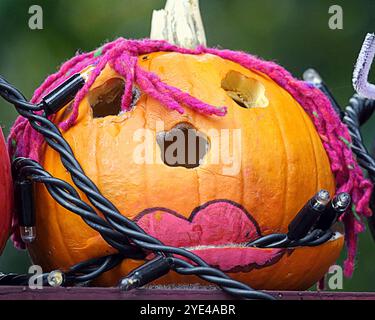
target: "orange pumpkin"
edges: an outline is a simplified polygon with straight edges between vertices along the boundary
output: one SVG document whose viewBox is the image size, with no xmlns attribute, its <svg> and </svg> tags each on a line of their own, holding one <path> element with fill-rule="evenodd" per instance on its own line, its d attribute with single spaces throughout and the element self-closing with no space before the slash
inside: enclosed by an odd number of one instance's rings
<svg viewBox="0 0 375 320">
<path fill-rule="evenodd" d="M 11 223 L 12 196 L 12 186 L 10 170 L 10 165 L 9 158 L 3 135 L 1 128 L 0 129 L 0 255 L 3 250 L 10 233 Z"/>
<path fill-rule="evenodd" d="M 184 115 L 169 111 L 156 100 L 142 93 L 134 108 L 128 112 L 118 114 L 117 95 L 122 83 L 121 77 L 107 65 L 80 104 L 79 115 L 75 125 L 63 133 L 87 175 L 93 180 L 101 191 L 127 217 L 135 220 L 150 234 L 160 238 L 165 243 L 189 248 L 212 264 L 231 274 L 235 278 L 259 289 L 306 289 L 319 280 L 338 257 L 343 245 L 343 238 L 340 234 L 333 240 L 315 248 L 297 248 L 290 250 L 245 248 L 243 244 L 254 238 L 272 233 L 286 232 L 288 224 L 308 199 L 320 189 L 328 189 L 333 196 L 335 184 L 327 155 L 312 121 L 295 99 L 265 74 L 249 70 L 235 63 L 210 54 L 195 55 L 160 52 L 138 57 L 138 64 L 146 70 L 154 72 L 165 82 L 211 104 L 228 106 L 228 114 L 224 117 L 207 117 L 188 109 Z M 42 266 L 45 270 L 64 269 L 80 261 L 113 253 L 113 249 L 77 216 L 58 205 L 49 195 L 44 186 L 37 186 L 36 197 L 37 227 L 37 239 L 29 248 L 33 262 Z M 210 161 L 191 167 L 169 165 L 163 161 L 163 154 L 156 138 L 182 125 L 194 127 L 209 145 L 205 158 L 209 159 L 214 154 L 240 154 L 239 170 L 228 173 L 224 169 L 236 164 Z M 53 175 L 70 182 L 70 177 L 60 162 L 59 155 L 49 147 L 44 146 L 41 164 Z M 118 267 L 100 277 L 95 283 L 104 286 L 116 284 L 120 278 L 143 262 L 127 259 Z M 139 163 L 133 157 L 139 153 L 143 129 L 151 133 L 153 163 Z M 172 272 L 161 279 L 157 283 L 194 283 L 203 281 L 193 277 L 182 277 Z M 231 144 L 214 144 L 215 134 L 225 131 Z M 58 123 L 67 118 L 69 109 L 65 108 L 58 113 L 54 121 Z M 234 143 L 238 130 L 240 130 L 241 143 Z M 161 121 L 165 128 L 159 127 Z"/>
</svg>

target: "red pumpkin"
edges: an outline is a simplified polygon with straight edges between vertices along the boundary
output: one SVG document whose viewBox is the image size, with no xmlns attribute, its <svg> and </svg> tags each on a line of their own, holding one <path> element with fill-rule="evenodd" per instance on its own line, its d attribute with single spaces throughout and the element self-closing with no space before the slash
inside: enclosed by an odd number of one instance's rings
<svg viewBox="0 0 375 320">
<path fill-rule="evenodd" d="M 10 233 L 11 221 L 12 193 L 12 187 L 10 169 L 10 163 L 8 154 L 3 134 L 0 128 L 0 255 L 3 250 Z"/>
</svg>

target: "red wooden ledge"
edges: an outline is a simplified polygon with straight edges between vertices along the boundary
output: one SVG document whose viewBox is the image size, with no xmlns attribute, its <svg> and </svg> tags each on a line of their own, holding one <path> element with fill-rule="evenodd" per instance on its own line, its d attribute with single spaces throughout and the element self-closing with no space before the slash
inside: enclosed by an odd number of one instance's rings
<svg viewBox="0 0 375 320">
<path fill-rule="evenodd" d="M 82 287 L 68 288 L 52 288 L 48 287 L 40 290 L 33 290 L 27 287 L 15 286 L 5 286 L 0 288 L 0 300 L 231 300 L 233 298 L 219 290 L 211 289 L 139 289 L 128 292 L 122 292 L 115 288 L 86 288 Z M 321 292 L 309 291 L 299 292 L 273 291 L 269 293 L 281 300 L 375 300 L 375 292 Z"/>
</svg>

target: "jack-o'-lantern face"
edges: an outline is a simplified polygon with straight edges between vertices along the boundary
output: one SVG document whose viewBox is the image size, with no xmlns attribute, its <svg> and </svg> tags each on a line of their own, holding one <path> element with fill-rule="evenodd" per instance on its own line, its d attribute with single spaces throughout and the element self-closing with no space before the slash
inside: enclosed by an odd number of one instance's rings
<svg viewBox="0 0 375 320">
<path fill-rule="evenodd" d="M 323 275 L 338 256 L 343 244 L 342 237 L 315 248 L 297 248 L 293 250 L 245 248 L 244 244 L 262 235 L 286 231 L 288 224 L 310 197 L 323 187 L 334 194 L 335 185 L 328 158 L 312 122 L 299 104 L 282 88 L 264 74 L 248 70 L 235 63 L 209 54 L 193 55 L 160 52 L 139 56 L 139 65 L 146 70 L 156 73 L 163 81 L 213 105 L 229 107 L 225 117 L 211 117 L 188 110 L 182 115 L 167 109 L 159 102 L 135 88 L 132 111 L 120 113 L 120 104 L 124 81 L 108 65 L 96 80 L 89 93 L 81 103 L 76 124 L 64 133 L 83 169 L 108 199 L 112 201 L 123 214 L 136 221 L 147 232 L 169 245 L 189 248 L 212 265 L 231 273 L 233 277 L 261 289 L 306 289 Z M 29 248 L 34 261 L 47 269 L 65 268 L 80 261 L 115 252 L 101 237 L 78 217 L 59 206 L 48 194 L 44 187 L 39 186 L 36 194 L 38 239 Z M 46 145 L 41 164 L 54 176 L 71 182 L 69 175 L 60 163 L 58 154 Z M 114 284 L 141 261 L 125 260 L 121 266 L 106 274 L 97 281 L 101 285 Z M 196 278 L 178 276 L 172 273 L 159 280 L 163 283 L 197 282 Z M 58 113 L 55 121 L 60 122 L 70 114 L 68 107 Z"/>
</svg>

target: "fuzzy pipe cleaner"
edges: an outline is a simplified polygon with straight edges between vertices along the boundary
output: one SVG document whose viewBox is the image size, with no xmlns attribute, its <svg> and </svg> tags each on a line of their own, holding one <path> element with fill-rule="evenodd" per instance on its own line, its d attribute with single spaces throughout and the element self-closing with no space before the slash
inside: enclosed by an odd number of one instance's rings
<svg viewBox="0 0 375 320">
<path fill-rule="evenodd" d="M 368 78 L 371 67 L 375 54 L 375 34 L 371 34 L 367 34 L 358 57 L 356 65 L 354 70 L 353 77 L 353 85 L 358 94 L 364 97 L 371 99 L 375 99 L 375 85 L 368 82 Z"/>
<path fill-rule="evenodd" d="M 120 38 L 91 52 L 77 55 L 63 64 L 58 72 L 48 77 L 44 82 L 35 92 L 31 102 L 36 103 L 40 102 L 42 97 L 59 85 L 71 75 L 82 70 L 89 65 L 96 65 L 88 81 L 78 93 L 73 104 L 70 118 L 59 125 L 62 130 L 67 130 L 74 124 L 79 112 L 79 105 L 102 70 L 108 64 L 118 72 L 125 80 L 126 84 L 122 100 L 122 111 L 128 111 L 131 101 L 132 86 L 136 83 L 142 91 L 159 101 L 168 109 L 183 113 L 185 107 L 210 116 L 225 116 L 227 108 L 213 106 L 205 103 L 176 88 L 163 83 L 157 75 L 146 71 L 137 65 L 137 59 L 139 55 L 162 51 L 197 55 L 202 54 L 212 54 L 237 63 L 246 68 L 255 70 L 266 74 L 287 91 L 296 99 L 312 119 L 318 132 L 330 160 L 331 167 L 336 181 L 337 192 L 347 192 L 351 194 L 353 201 L 352 211 L 348 211 L 343 218 L 345 228 L 348 253 L 344 266 L 345 276 L 351 276 L 354 269 L 358 233 L 365 230 L 364 217 L 372 216 L 369 205 L 372 188 L 372 184 L 364 178 L 362 171 L 356 162 L 350 148 L 351 140 L 348 130 L 342 123 L 332 107 L 328 99 L 321 91 L 306 83 L 293 78 L 286 70 L 273 62 L 264 61 L 249 54 L 241 52 L 208 48 L 201 46 L 193 50 L 177 47 L 166 42 L 146 39 L 142 40 L 128 40 Z M 16 121 L 11 131 L 8 142 L 11 156 L 21 156 L 39 160 L 43 137 L 33 130 L 26 119 L 19 117 Z M 22 245 L 15 231 L 13 238 L 17 246 Z"/>
</svg>

